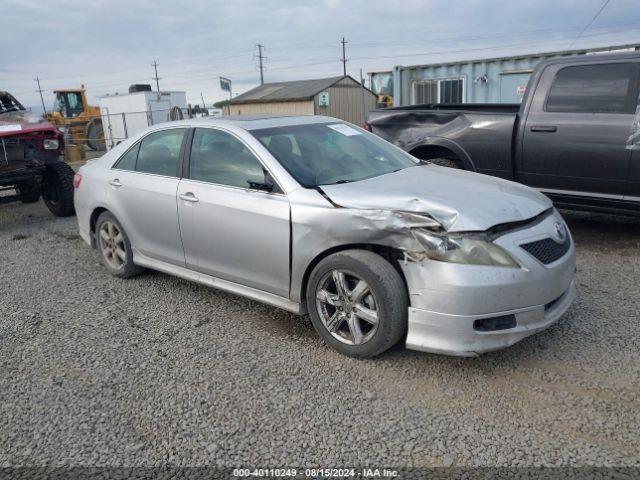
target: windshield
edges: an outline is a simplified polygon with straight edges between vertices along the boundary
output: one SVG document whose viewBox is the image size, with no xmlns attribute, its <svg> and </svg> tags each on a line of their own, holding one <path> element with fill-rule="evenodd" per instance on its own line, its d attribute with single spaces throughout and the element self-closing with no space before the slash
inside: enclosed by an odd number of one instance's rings
<svg viewBox="0 0 640 480">
<path fill-rule="evenodd" d="M 79 92 L 57 92 L 54 105 L 54 111 L 61 113 L 62 116 L 66 118 L 71 118 L 76 116 L 83 111 L 82 100 L 81 96 Z"/>
<path fill-rule="evenodd" d="M 0 92 L 0 113 L 4 113 L 12 111 L 17 111 L 24 110 L 24 107 L 11 95 L 5 92 Z"/>
<path fill-rule="evenodd" d="M 352 182 L 386 174 L 417 165 L 417 160 L 378 137 L 344 123 L 330 123 L 326 124 L 311 124 L 277 127 L 250 131 L 288 171 L 304 187 L 315 187 L 321 185 Z"/>
</svg>

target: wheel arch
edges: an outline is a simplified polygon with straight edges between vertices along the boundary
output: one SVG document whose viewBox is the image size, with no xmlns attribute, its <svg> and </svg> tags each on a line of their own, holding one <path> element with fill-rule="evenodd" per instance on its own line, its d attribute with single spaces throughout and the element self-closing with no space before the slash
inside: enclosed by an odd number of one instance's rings
<svg viewBox="0 0 640 480">
<path fill-rule="evenodd" d="M 376 244 L 358 243 L 335 246 L 327 249 L 316 255 L 306 268 L 301 280 L 299 293 L 300 303 L 305 312 L 307 308 L 306 301 L 306 292 L 310 276 L 314 269 L 322 260 L 331 255 L 342 251 L 351 250 L 365 250 L 370 251 L 379 255 L 390 263 L 394 269 L 398 272 L 408 292 L 407 282 L 404 273 L 400 267 L 398 261 L 405 257 L 401 249 L 384 245 Z"/>
<path fill-rule="evenodd" d="M 91 241 L 91 246 L 96 249 L 95 236 L 95 229 L 97 221 L 100 215 L 105 212 L 111 212 L 106 208 L 102 206 L 97 206 L 99 207 L 94 208 L 90 216 L 89 222 L 89 226 Z"/>
<path fill-rule="evenodd" d="M 465 170 L 476 171 L 476 167 L 467 152 L 457 143 L 445 138 L 430 138 L 420 143 L 411 146 L 407 151 L 412 155 L 419 159 L 426 160 L 437 158 L 446 158 L 461 161 Z"/>
</svg>

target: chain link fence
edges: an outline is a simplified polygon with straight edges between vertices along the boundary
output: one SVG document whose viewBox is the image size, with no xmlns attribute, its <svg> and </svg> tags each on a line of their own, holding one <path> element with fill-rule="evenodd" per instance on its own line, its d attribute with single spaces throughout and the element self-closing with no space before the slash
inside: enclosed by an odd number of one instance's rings
<svg viewBox="0 0 640 480">
<path fill-rule="evenodd" d="M 134 112 L 110 113 L 103 112 L 102 116 L 102 120 L 104 132 L 105 146 L 109 149 L 126 139 L 153 125 L 166 122 L 201 116 L 203 114 L 194 114 L 192 110 L 175 106 L 168 109 L 153 110 Z"/>
<path fill-rule="evenodd" d="M 103 152 L 112 148 L 121 142 L 149 127 L 156 124 L 189 118 L 208 116 L 208 112 L 197 112 L 191 109 L 174 106 L 168 109 L 151 110 L 134 112 L 111 113 L 104 111 L 101 115 L 91 116 L 85 116 L 81 119 L 73 120 L 60 126 L 65 135 L 65 144 L 83 146 L 89 151 Z"/>
</svg>

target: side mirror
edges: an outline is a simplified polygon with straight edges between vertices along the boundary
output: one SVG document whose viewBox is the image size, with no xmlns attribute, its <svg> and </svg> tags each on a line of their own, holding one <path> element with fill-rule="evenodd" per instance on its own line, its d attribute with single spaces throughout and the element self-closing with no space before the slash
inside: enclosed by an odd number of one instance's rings
<svg viewBox="0 0 640 480">
<path fill-rule="evenodd" d="M 266 181 L 266 179 L 264 183 L 258 182 L 256 182 L 248 180 L 247 182 L 249 185 L 250 189 L 253 189 L 263 191 L 272 192 L 274 189 L 274 184 Z"/>
</svg>

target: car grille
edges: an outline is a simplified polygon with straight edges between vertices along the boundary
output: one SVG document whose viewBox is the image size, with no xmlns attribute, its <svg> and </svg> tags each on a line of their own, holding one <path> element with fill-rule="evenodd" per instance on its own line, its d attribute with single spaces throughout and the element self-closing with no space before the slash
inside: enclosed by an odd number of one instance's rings
<svg viewBox="0 0 640 480">
<path fill-rule="evenodd" d="M 568 238 L 562 243 L 557 242 L 551 238 L 547 238 L 542 240 L 532 242 L 520 245 L 522 248 L 542 263 L 546 265 L 554 262 L 564 256 L 570 248 L 571 242 Z"/>
</svg>

